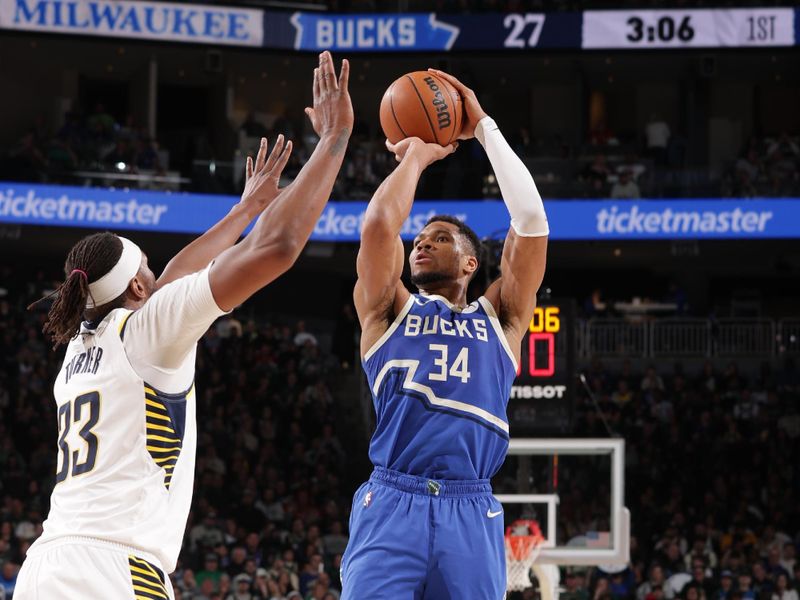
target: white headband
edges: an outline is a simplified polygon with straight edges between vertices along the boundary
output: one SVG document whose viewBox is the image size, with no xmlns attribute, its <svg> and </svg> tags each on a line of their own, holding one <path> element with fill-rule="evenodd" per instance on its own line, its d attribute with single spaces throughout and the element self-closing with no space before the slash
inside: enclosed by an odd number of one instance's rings
<svg viewBox="0 0 800 600">
<path fill-rule="evenodd" d="M 109 272 L 96 281 L 89 284 L 90 295 L 87 299 L 86 307 L 91 308 L 104 305 L 122 294 L 128 286 L 131 280 L 138 272 L 141 266 L 142 252 L 137 245 L 124 237 L 118 236 L 123 248 L 119 260 Z"/>
</svg>

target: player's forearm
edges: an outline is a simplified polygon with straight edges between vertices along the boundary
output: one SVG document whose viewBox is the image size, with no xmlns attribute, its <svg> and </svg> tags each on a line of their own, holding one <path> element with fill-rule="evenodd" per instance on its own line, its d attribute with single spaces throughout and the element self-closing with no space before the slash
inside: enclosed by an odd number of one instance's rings
<svg viewBox="0 0 800 600">
<path fill-rule="evenodd" d="M 235 244 L 247 226 L 256 215 L 248 213 L 240 203 L 231 208 L 227 215 L 204 234 L 190 243 L 184 248 L 168 263 L 157 282 L 158 287 L 162 286 L 205 267 L 222 252 Z"/>
<path fill-rule="evenodd" d="M 373 234 L 379 234 L 393 240 L 401 231 L 403 225 L 410 213 L 419 180 L 425 166 L 412 155 L 407 155 L 391 175 L 385 179 L 376 191 L 368 206 L 365 216 L 362 232 L 362 240 Z"/>
<path fill-rule="evenodd" d="M 282 247 L 297 258 L 308 240 L 329 198 L 334 184 L 341 167 L 350 134 L 350 129 L 342 129 L 339 133 L 323 136 L 309 159 L 291 185 L 284 189 L 272 205 L 261 214 L 247 240 L 255 246 Z"/>
<path fill-rule="evenodd" d="M 549 234 L 549 228 L 542 200 L 531 173 L 509 145 L 491 117 L 484 117 L 475 128 L 475 135 L 485 149 L 497 179 L 503 199 L 511 216 L 511 224 L 517 234 L 524 237 L 541 237 Z"/>
</svg>

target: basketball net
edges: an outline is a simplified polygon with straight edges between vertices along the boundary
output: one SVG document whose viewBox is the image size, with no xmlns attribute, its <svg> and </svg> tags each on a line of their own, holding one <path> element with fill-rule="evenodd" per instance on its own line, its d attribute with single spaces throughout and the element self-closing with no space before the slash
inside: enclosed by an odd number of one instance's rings
<svg viewBox="0 0 800 600">
<path fill-rule="evenodd" d="M 509 591 L 522 591 L 533 586 L 529 575 L 540 552 L 545 539 L 537 522 L 533 520 L 517 520 L 507 527 L 505 537 L 505 546 L 507 577 L 507 587 Z"/>
</svg>

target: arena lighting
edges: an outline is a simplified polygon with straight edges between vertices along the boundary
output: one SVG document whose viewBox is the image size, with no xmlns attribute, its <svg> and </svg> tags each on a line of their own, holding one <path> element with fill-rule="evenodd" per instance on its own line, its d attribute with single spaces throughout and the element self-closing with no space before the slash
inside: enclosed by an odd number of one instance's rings
<svg viewBox="0 0 800 600">
<path fill-rule="evenodd" d="M 125 171 L 127 166 L 125 162 L 119 161 L 121 162 L 117 162 L 116 165 L 115 165 L 118 171 Z"/>
</svg>

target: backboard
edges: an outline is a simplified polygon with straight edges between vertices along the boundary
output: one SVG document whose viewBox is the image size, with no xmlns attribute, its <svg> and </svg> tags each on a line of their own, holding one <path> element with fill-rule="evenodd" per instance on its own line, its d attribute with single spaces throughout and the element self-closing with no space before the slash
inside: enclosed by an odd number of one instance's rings
<svg viewBox="0 0 800 600">
<path fill-rule="evenodd" d="M 630 513 L 624 505 L 624 439 L 600 439 L 554 438 L 532 439 L 511 439 L 508 458 L 493 482 L 495 494 L 503 505 L 506 526 L 521 518 L 537 520 L 546 539 L 536 563 L 550 565 L 596 565 L 611 570 L 624 567 L 629 562 L 630 528 Z"/>
</svg>

